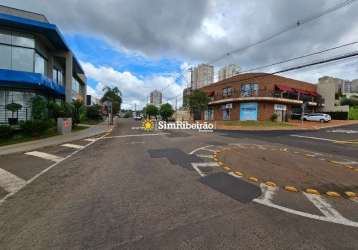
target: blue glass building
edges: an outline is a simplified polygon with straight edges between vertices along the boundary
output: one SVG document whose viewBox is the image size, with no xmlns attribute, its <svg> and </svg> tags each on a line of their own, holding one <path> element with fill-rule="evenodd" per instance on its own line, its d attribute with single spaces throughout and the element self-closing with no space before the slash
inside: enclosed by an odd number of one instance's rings
<svg viewBox="0 0 358 250">
<path fill-rule="evenodd" d="M 31 118 L 31 98 L 36 95 L 42 95 L 48 100 L 63 101 L 70 102 L 74 99 L 84 99 L 86 95 L 86 78 L 83 70 L 80 64 L 65 41 L 56 25 L 49 23 L 46 17 L 40 14 L 29 12 L 0 5 L 0 123 L 8 123 L 8 118 L 12 118 L 12 113 L 6 109 L 6 105 L 10 103 L 17 103 L 22 105 L 22 109 L 17 114 L 19 120 L 27 120 Z"/>
</svg>

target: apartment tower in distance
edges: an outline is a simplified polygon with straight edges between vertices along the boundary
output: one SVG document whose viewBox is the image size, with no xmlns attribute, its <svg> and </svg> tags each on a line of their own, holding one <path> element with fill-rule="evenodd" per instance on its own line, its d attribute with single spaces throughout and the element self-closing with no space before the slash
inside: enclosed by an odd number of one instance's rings
<svg viewBox="0 0 358 250">
<path fill-rule="evenodd" d="M 241 69 L 239 65 L 235 64 L 231 64 L 223 67 L 219 70 L 219 76 L 218 81 L 221 81 L 234 76 L 238 75 L 240 73 L 240 69 Z"/>
<path fill-rule="evenodd" d="M 205 64 L 201 64 L 196 67 L 193 68 L 191 72 L 191 85 L 192 89 L 196 89 L 201 88 L 210 84 L 213 83 L 214 79 L 214 67 L 213 65 Z"/>
<path fill-rule="evenodd" d="M 152 104 L 158 107 L 162 104 L 162 93 L 160 91 L 156 90 L 155 90 L 150 93 L 150 104 Z"/>
</svg>

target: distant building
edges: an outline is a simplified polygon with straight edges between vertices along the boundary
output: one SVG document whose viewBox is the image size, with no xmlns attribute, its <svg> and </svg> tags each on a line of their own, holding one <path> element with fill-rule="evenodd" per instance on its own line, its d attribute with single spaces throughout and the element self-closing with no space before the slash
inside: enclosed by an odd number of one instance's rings
<svg viewBox="0 0 358 250">
<path fill-rule="evenodd" d="M 155 90 L 150 93 L 150 104 L 152 104 L 158 107 L 162 104 L 162 93 L 160 91 L 156 90 Z"/>
<path fill-rule="evenodd" d="M 218 80 L 221 81 L 228 78 L 235 76 L 239 74 L 241 69 L 239 65 L 235 64 L 230 64 L 225 66 L 219 70 L 219 76 Z"/>
<path fill-rule="evenodd" d="M 193 68 L 191 72 L 191 85 L 192 89 L 197 89 L 208 85 L 214 82 L 214 65 L 204 64 L 197 65 L 199 66 Z"/>
<path fill-rule="evenodd" d="M 328 112 L 341 111 L 349 111 L 349 106 L 340 106 L 340 99 L 343 95 L 348 97 L 352 95 L 358 95 L 358 79 L 352 81 L 326 76 L 319 78 L 317 89 L 319 94 L 324 98 L 325 102 L 324 111 Z"/>
<path fill-rule="evenodd" d="M 92 95 L 86 95 L 86 106 L 91 106 L 97 104 L 99 104 L 100 100 L 99 102 L 99 99 Z"/>
</svg>

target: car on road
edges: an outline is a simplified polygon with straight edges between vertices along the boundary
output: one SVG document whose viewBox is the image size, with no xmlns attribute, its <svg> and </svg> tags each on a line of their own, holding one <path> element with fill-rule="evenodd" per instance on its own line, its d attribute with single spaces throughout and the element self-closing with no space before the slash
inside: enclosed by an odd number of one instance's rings
<svg viewBox="0 0 358 250">
<path fill-rule="evenodd" d="M 134 120 L 139 121 L 140 121 L 144 118 L 141 116 L 136 116 L 135 115 Z"/>
<path fill-rule="evenodd" d="M 327 122 L 331 121 L 331 116 L 327 114 L 321 113 L 309 113 L 311 114 L 306 114 L 303 116 L 303 120 L 306 121 L 318 121 L 324 123 L 322 122 Z"/>
</svg>

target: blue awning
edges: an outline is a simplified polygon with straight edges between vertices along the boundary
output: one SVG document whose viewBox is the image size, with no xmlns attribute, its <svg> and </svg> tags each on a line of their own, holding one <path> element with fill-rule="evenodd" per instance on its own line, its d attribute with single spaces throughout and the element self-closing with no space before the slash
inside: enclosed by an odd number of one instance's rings
<svg viewBox="0 0 358 250">
<path fill-rule="evenodd" d="M 20 71 L 8 70 L 0 69 L 0 86 L 7 87 L 18 87 L 35 89 L 48 91 L 53 93 L 57 95 L 65 95 L 65 88 L 57 84 L 51 80 L 41 74 L 37 73 L 26 72 Z"/>
</svg>

